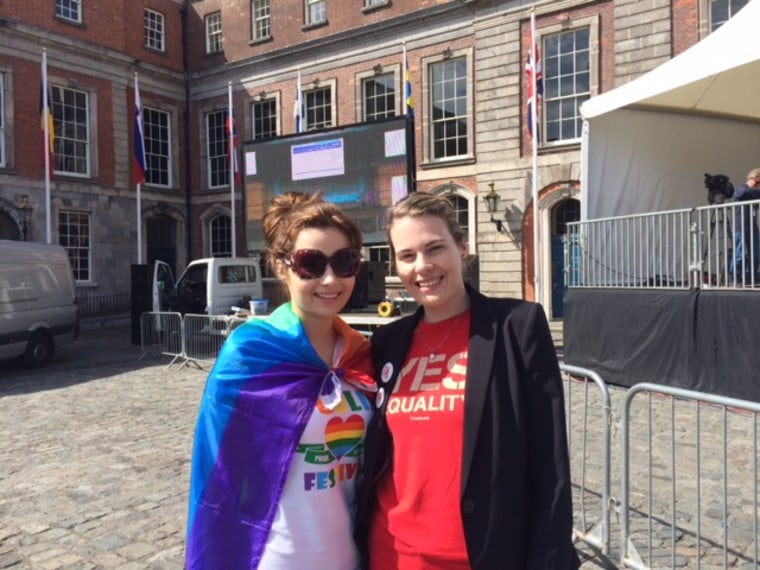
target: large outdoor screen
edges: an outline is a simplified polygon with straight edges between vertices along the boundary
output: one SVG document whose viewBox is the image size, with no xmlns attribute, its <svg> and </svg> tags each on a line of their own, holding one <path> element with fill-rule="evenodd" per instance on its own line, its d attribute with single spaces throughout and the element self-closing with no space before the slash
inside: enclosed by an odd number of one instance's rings
<svg viewBox="0 0 760 570">
<path fill-rule="evenodd" d="M 387 208 L 408 194 L 410 181 L 407 150 L 407 121 L 403 116 L 390 119 L 351 125 L 315 132 L 283 136 L 261 141 L 251 141 L 243 144 L 246 206 L 246 238 L 248 251 L 263 250 L 262 216 L 274 196 L 290 191 L 313 193 L 321 191 L 326 199 L 340 206 L 360 226 L 365 243 L 382 243 L 386 241 Z"/>
</svg>

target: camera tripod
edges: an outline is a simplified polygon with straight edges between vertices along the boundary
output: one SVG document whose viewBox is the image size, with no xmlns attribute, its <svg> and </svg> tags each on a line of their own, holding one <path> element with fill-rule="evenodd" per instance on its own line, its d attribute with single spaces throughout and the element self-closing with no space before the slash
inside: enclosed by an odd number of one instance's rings
<svg viewBox="0 0 760 570">
<path fill-rule="evenodd" d="M 727 284 L 728 267 L 733 254 L 733 232 L 731 218 L 732 212 L 727 212 L 726 208 L 718 207 L 711 210 L 709 217 L 709 233 L 704 245 L 703 258 L 703 272 L 705 283 L 714 286 L 722 286 Z M 723 204 L 723 200 L 716 201 L 715 205 Z"/>
</svg>

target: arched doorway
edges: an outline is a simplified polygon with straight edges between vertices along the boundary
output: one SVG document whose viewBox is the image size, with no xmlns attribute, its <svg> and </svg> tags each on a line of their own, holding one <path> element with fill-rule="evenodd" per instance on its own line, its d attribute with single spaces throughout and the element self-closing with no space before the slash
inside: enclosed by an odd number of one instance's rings
<svg viewBox="0 0 760 570">
<path fill-rule="evenodd" d="M 176 222 L 171 216 L 164 214 L 156 214 L 146 220 L 147 248 L 147 260 L 148 264 L 152 264 L 155 260 L 161 260 L 168 264 L 174 274 L 176 274 L 176 263 L 177 259 L 176 244 Z"/>
<path fill-rule="evenodd" d="M 565 265 L 564 248 L 567 232 L 567 224 L 580 220 L 580 202 L 572 197 L 560 201 L 553 206 L 550 213 L 551 225 L 551 251 L 552 319 L 562 319 L 564 312 L 564 295 L 566 286 L 565 279 Z"/>
<path fill-rule="evenodd" d="M 21 231 L 15 219 L 9 214 L 1 209 L 0 210 L 0 239 L 11 240 L 21 240 Z"/>
</svg>

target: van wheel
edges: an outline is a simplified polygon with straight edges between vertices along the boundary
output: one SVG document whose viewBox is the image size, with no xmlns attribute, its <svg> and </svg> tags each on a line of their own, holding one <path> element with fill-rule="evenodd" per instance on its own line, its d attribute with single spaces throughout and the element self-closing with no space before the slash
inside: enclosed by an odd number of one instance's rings
<svg viewBox="0 0 760 570">
<path fill-rule="evenodd" d="M 52 343 L 49 337 L 43 333 L 38 332 L 33 334 L 29 341 L 23 356 L 26 365 L 31 368 L 39 368 L 45 365 L 50 359 L 53 349 Z"/>
</svg>

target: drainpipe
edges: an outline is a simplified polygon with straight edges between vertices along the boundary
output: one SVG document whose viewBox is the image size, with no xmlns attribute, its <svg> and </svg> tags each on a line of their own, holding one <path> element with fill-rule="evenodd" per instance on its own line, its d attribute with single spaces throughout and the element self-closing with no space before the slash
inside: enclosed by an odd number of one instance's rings
<svg viewBox="0 0 760 570">
<path fill-rule="evenodd" d="M 190 114 L 190 95 L 188 61 L 187 22 L 189 0 L 185 0 L 181 9 L 182 31 L 182 51 L 185 97 L 184 122 L 184 130 L 185 134 L 184 147 L 185 169 L 186 217 L 186 233 L 187 258 L 185 261 L 185 267 L 193 258 L 192 228 L 191 187 L 191 178 L 192 174 L 191 163 L 190 128 L 191 121 Z"/>
</svg>

